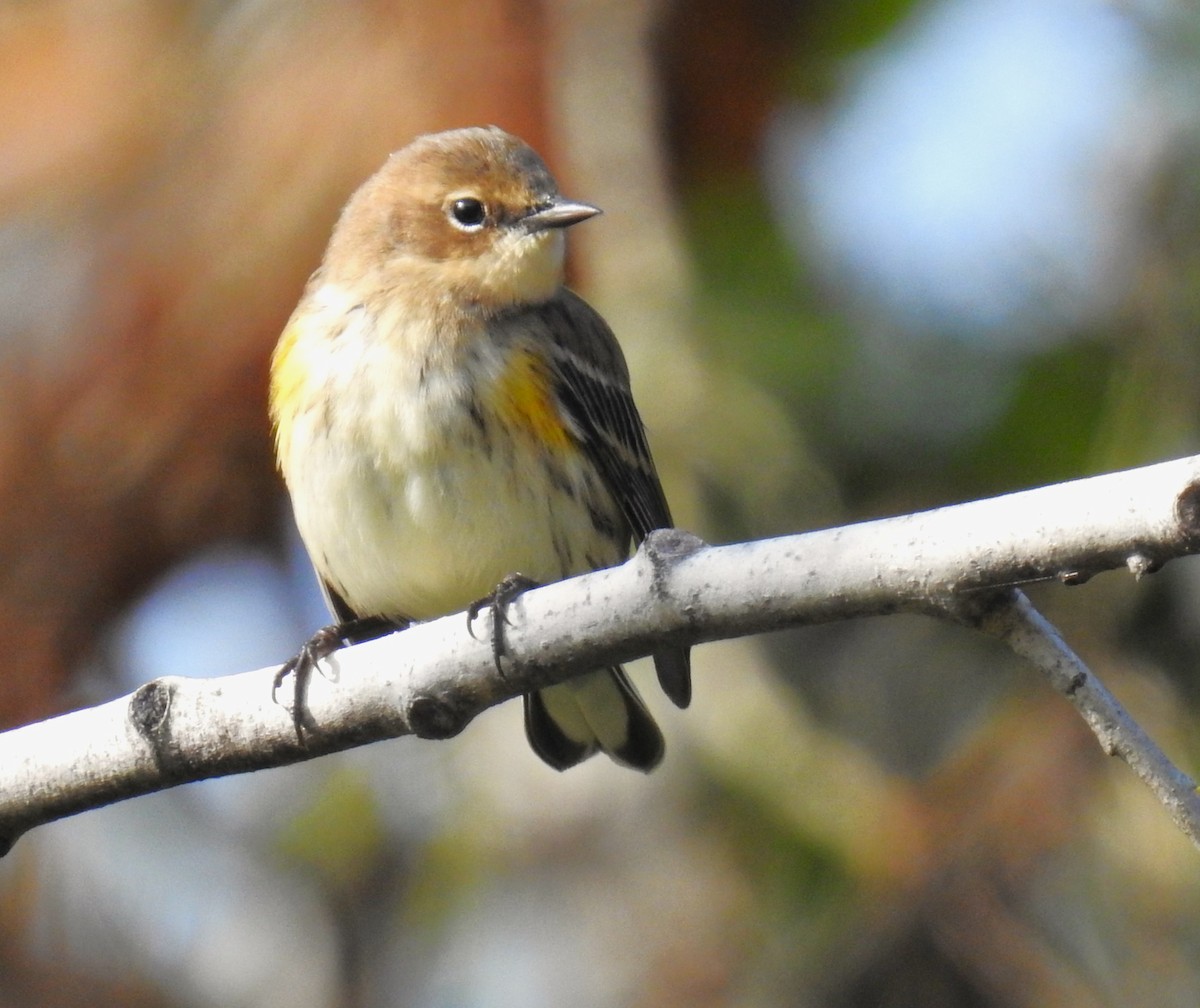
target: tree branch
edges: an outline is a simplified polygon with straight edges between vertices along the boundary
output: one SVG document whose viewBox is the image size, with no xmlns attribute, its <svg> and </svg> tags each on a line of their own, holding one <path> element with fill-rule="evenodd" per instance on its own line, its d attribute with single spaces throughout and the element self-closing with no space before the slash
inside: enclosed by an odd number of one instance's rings
<svg viewBox="0 0 1200 1008">
<path fill-rule="evenodd" d="M 1049 684 L 1075 706 L 1107 754 L 1120 757 L 1153 792 L 1178 827 L 1196 846 L 1200 846 L 1200 799 L 1195 781 L 1172 764 L 1163 751 L 1080 659 L 1019 589 L 1011 588 L 979 594 L 965 605 L 953 603 L 946 608 L 950 617 L 1001 640 L 1043 672 Z"/>
<path fill-rule="evenodd" d="M 123 698 L 0 734 L 0 842 L 6 850 L 28 828 L 80 811 L 189 781 L 281 765 L 397 735 L 449 738 L 489 706 L 596 666 L 640 657 L 665 639 L 695 643 L 799 625 L 907 610 L 952 617 L 996 635 L 1046 671 L 1054 685 L 1078 706 L 1107 752 L 1122 756 L 1152 788 L 1193 841 L 1200 837 L 1200 818 L 1192 782 L 1174 767 L 1018 592 L 997 596 L 994 589 L 1052 577 L 1073 585 L 1104 569 L 1124 567 L 1140 577 L 1172 558 L 1200 551 L 1200 461 L 1200 456 L 937 510 L 768 540 L 712 548 L 679 531 L 656 532 L 627 564 L 528 592 L 510 605 L 505 633 L 508 654 L 501 674 L 492 655 L 490 613 L 469 626 L 465 614 L 452 615 L 335 654 L 312 683 L 305 701 L 314 729 L 298 740 L 289 712 L 271 701 L 272 668 L 206 680 L 163 677 Z"/>
</svg>

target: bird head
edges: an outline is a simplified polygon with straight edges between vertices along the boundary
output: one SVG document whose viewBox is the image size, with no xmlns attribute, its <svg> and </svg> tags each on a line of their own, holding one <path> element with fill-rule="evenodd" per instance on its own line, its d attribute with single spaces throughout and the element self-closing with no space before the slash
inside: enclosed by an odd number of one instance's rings
<svg viewBox="0 0 1200 1008">
<path fill-rule="evenodd" d="M 344 282 L 367 276 L 404 289 L 407 296 L 427 303 L 442 302 L 463 310 L 496 311 L 549 299 L 563 283 L 563 229 L 602 212 L 594 206 L 564 199 L 544 162 L 526 143 L 496 127 L 474 127 L 421 136 L 394 154 L 352 197 L 336 226 L 325 261 L 326 278 Z"/>
</svg>

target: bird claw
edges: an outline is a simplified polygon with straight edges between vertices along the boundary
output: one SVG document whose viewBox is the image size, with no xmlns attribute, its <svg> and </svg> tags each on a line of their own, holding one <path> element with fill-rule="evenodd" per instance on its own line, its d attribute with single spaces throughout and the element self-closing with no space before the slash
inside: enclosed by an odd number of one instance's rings
<svg viewBox="0 0 1200 1008">
<path fill-rule="evenodd" d="M 540 587 L 540 583 L 516 571 L 508 575 L 487 595 L 471 604 L 467 610 L 468 630 L 470 630 L 475 620 L 484 608 L 491 608 L 493 616 L 492 625 L 492 646 L 494 662 L 498 672 L 502 677 L 504 673 L 501 660 L 507 652 L 504 627 L 511 625 L 507 615 L 507 609 L 514 600 L 525 592 L 533 588 Z"/>
<path fill-rule="evenodd" d="M 306 732 L 316 726 L 307 708 L 307 692 L 314 671 L 319 671 L 321 662 L 343 647 L 371 640 L 390 632 L 407 628 L 410 624 L 408 620 L 373 616 L 356 618 L 321 628 L 306 641 L 295 656 L 283 664 L 275 673 L 272 686 L 272 702 L 283 705 L 278 693 L 288 675 L 295 677 L 290 712 L 298 741 L 304 745 Z"/>
</svg>

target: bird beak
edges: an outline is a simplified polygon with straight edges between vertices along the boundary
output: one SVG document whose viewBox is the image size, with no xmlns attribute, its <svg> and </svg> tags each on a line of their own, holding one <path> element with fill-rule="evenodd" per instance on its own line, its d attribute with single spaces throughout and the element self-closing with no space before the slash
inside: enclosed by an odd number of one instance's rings
<svg viewBox="0 0 1200 1008">
<path fill-rule="evenodd" d="M 530 233 L 552 228 L 565 228 L 595 216 L 603 212 L 598 208 L 588 204 L 557 199 L 552 204 L 538 208 L 524 217 L 522 222 Z"/>
</svg>

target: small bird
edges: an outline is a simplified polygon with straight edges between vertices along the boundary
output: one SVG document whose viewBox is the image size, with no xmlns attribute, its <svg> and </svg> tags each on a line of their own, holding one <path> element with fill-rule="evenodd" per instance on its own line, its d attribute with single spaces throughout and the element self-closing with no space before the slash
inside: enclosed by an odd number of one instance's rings
<svg viewBox="0 0 1200 1008">
<path fill-rule="evenodd" d="M 564 229 L 601 213 L 595 206 L 564 199 L 542 159 L 524 142 L 493 125 L 422 135 L 396 153 L 350 198 L 333 231 L 327 250 L 280 339 L 271 362 L 270 405 L 278 462 L 291 496 L 297 525 L 337 623 L 318 632 L 283 670 L 308 675 L 316 661 L 344 644 L 493 601 L 498 625 L 507 588 L 543 583 L 620 563 L 649 532 L 672 524 L 618 343 L 602 316 L 563 284 Z M 524 696 L 525 726 L 533 751 L 561 771 L 602 750 L 620 764 L 647 772 L 662 760 L 663 735 L 623 670 L 615 665 Z M 659 682 L 676 706 L 691 702 L 689 650 L 666 645 L 654 655 Z"/>
</svg>

